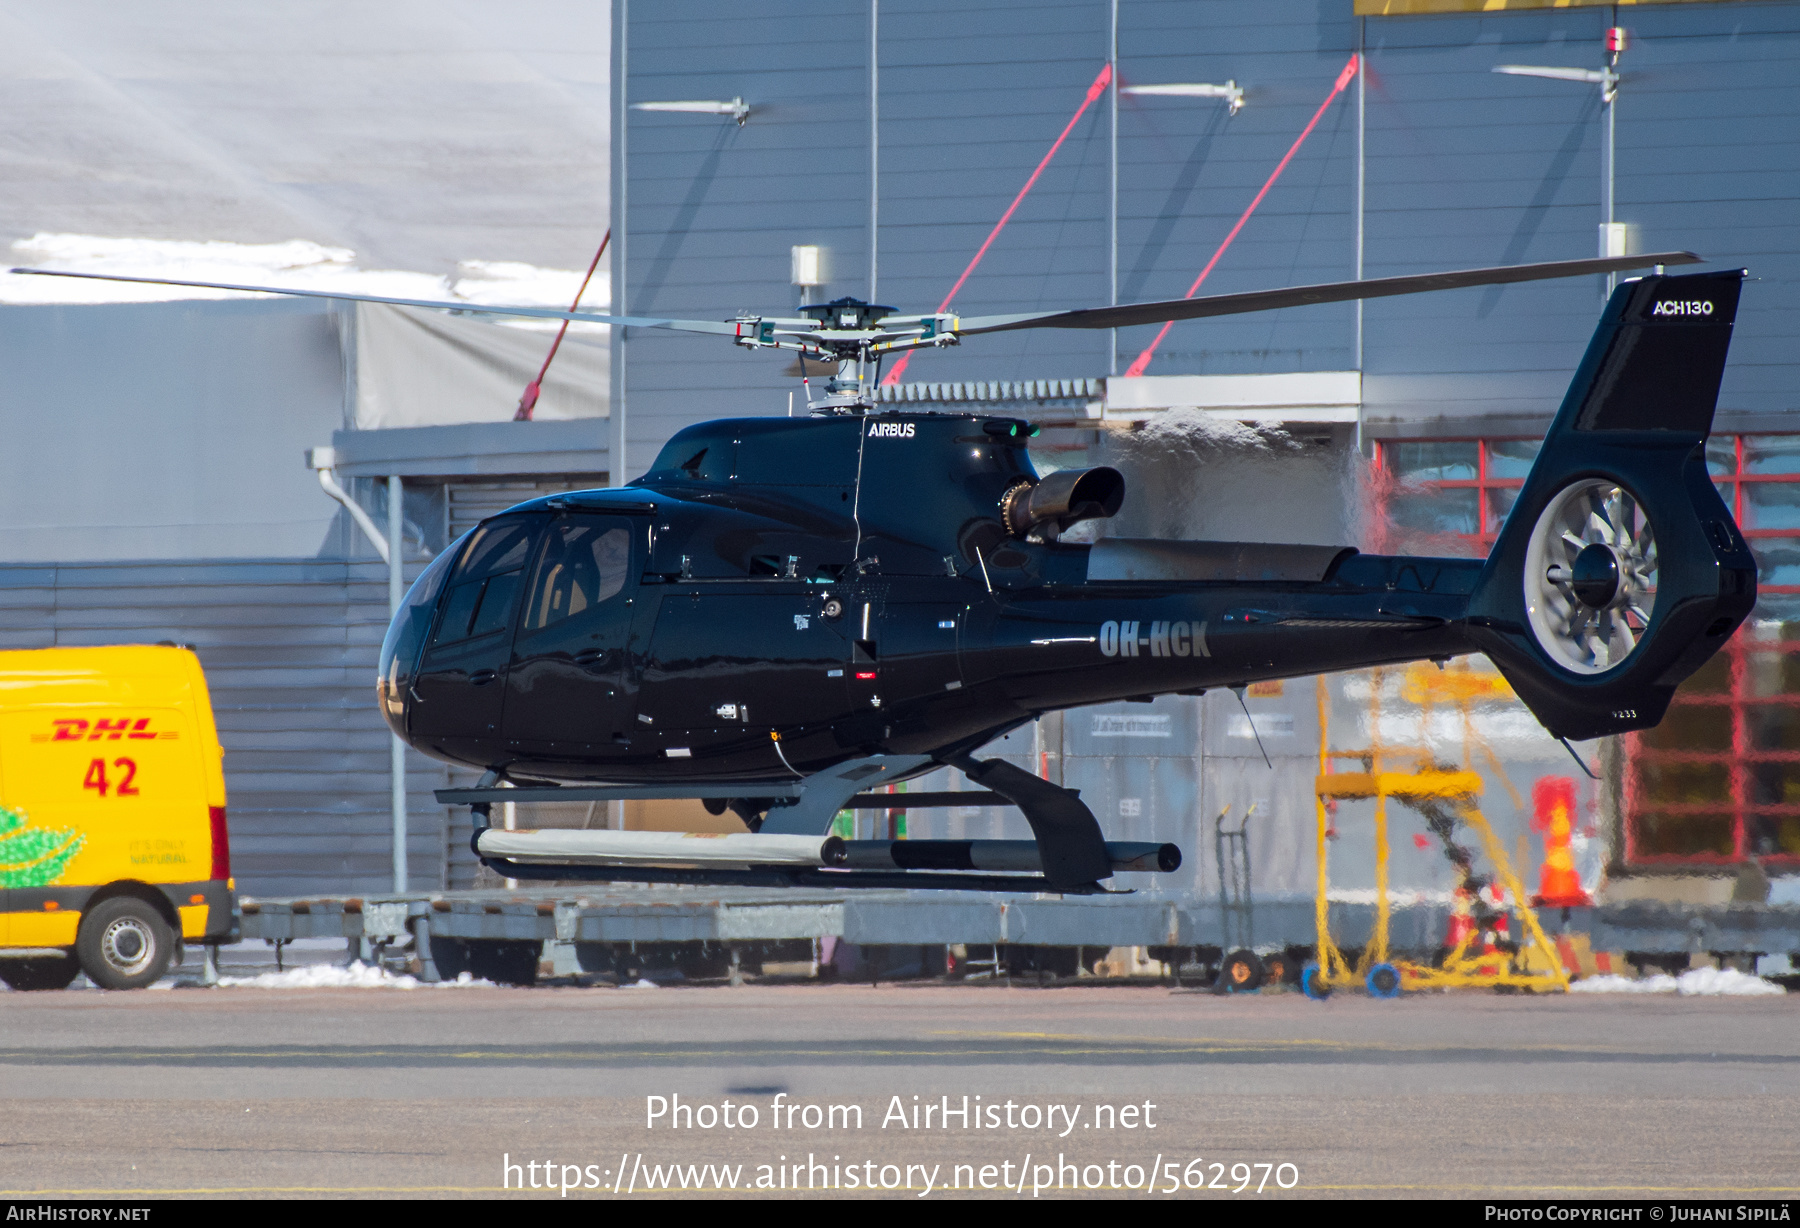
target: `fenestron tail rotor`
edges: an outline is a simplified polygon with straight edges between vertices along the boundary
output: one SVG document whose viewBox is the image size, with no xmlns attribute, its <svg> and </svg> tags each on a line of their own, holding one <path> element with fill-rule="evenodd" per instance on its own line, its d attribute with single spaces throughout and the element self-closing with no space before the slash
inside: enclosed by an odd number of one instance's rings
<svg viewBox="0 0 1800 1228">
<path fill-rule="evenodd" d="M 1590 478 L 1573 482 L 1553 497 L 1537 520 L 1529 544 L 1523 580 L 1526 610 L 1537 642 L 1559 666 L 1579 674 L 1601 674 L 1622 665 L 1635 650 L 1654 616 L 1658 571 L 1657 545 L 1654 532 L 1635 495 L 1614 481 Z"/>
</svg>

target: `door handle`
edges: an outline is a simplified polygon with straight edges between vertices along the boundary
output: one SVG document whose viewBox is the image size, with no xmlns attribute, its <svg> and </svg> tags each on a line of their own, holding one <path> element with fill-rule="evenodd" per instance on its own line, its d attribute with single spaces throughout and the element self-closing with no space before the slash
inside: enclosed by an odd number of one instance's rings
<svg viewBox="0 0 1800 1228">
<path fill-rule="evenodd" d="M 604 661 L 608 650 L 595 648 L 584 650 L 574 655 L 573 659 L 574 663 L 580 666 L 590 666 Z"/>
<path fill-rule="evenodd" d="M 492 669 L 483 669 L 472 672 L 469 676 L 468 680 L 471 685 L 478 686 L 484 686 L 494 681 L 498 676 L 497 671 Z"/>
</svg>

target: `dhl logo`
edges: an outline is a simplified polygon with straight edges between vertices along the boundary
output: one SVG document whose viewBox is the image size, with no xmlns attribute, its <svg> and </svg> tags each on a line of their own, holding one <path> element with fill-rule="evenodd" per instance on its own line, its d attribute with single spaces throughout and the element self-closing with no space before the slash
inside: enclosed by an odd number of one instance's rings
<svg viewBox="0 0 1800 1228">
<path fill-rule="evenodd" d="M 101 718 L 91 721 L 80 718 L 53 719 L 51 732 L 31 735 L 34 742 L 84 742 L 134 740 L 172 740 L 180 737 L 177 731 L 151 729 L 151 717 L 132 718 L 123 717 L 116 719 Z"/>
</svg>

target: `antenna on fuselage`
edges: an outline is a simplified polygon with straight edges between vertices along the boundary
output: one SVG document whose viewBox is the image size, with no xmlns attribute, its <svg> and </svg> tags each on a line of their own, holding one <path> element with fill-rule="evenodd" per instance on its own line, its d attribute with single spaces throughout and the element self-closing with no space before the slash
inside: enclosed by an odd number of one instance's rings
<svg viewBox="0 0 1800 1228">
<path fill-rule="evenodd" d="M 1272 771 L 1272 763 L 1260 738 L 1260 734 L 1255 725 L 1254 720 L 1248 709 L 1245 696 L 1246 688 L 1240 685 L 1229 688 L 1239 700 L 1252 734 L 1268 768 Z"/>
</svg>

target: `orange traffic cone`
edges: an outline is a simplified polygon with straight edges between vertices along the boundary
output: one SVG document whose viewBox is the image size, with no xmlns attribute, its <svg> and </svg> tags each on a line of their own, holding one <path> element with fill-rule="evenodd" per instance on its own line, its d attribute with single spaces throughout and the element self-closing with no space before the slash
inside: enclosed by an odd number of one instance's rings
<svg viewBox="0 0 1800 1228">
<path fill-rule="evenodd" d="M 1468 890 L 1462 886 L 1453 890 L 1451 910 L 1448 921 L 1445 944 L 1449 949 L 1454 950 L 1466 940 L 1473 942 L 1476 926 Z"/>
<path fill-rule="evenodd" d="M 1571 841 L 1575 803 L 1575 782 L 1569 777 L 1544 777 L 1536 782 L 1533 790 L 1534 828 L 1543 833 L 1545 850 L 1539 890 L 1533 897 L 1533 905 L 1553 907 L 1591 906 L 1592 900 L 1582 888 L 1574 863 Z"/>
</svg>

